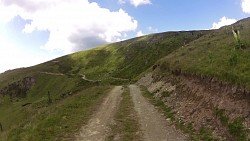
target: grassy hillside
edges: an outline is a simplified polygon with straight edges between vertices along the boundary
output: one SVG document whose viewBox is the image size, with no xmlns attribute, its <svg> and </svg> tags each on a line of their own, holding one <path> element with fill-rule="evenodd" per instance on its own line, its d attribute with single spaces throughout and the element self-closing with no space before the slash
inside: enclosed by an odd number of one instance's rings
<svg viewBox="0 0 250 141">
<path fill-rule="evenodd" d="M 169 54 L 180 47 L 209 33 L 209 31 L 193 31 L 191 32 L 169 32 L 145 36 L 107 45 L 61 57 L 33 67 L 17 69 L 8 71 L 0 75 L 0 122 L 3 126 L 3 130 L 0 134 L 0 140 L 40 140 L 44 139 L 49 140 L 72 140 L 73 132 L 76 132 L 82 125 L 86 123 L 98 103 L 100 103 L 107 92 L 110 89 L 109 84 L 119 85 L 128 83 L 155 63 L 160 58 Z M 27 77 L 35 81 L 24 81 Z M 84 74 L 88 80 L 81 79 Z M 99 80 L 97 81 L 88 81 L 90 80 Z"/>
<path fill-rule="evenodd" d="M 0 121 L 3 127 L 3 132 L 0 132 L 0 140 L 26 140 L 47 140 L 66 139 L 70 140 L 74 137 L 72 132 L 79 128 L 86 123 L 90 116 L 101 101 L 110 88 L 109 86 L 98 86 L 93 82 L 84 81 L 79 77 L 70 77 L 63 75 L 61 76 L 45 74 L 36 74 L 32 77 L 36 78 L 36 83 L 29 91 L 25 98 L 15 98 L 10 101 L 10 96 L 1 96 L 0 105 Z"/>
<path fill-rule="evenodd" d="M 1 88 L 26 76 L 34 75 L 40 72 L 46 72 L 61 73 L 69 75 L 74 75 L 83 74 L 92 79 L 106 79 L 111 77 L 132 79 L 147 69 L 152 65 L 159 59 L 169 54 L 175 50 L 209 33 L 211 31 L 193 31 L 189 32 L 169 32 L 149 35 L 128 40 L 99 47 L 90 50 L 84 51 L 61 57 L 45 63 L 32 67 L 19 69 L 8 71 L 0 75 L 0 88 Z"/>
<path fill-rule="evenodd" d="M 59 63 L 59 71 L 63 73 L 76 74 L 85 74 L 88 78 L 95 79 L 103 79 L 111 77 L 132 79 L 144 71 L 156 62 L 157 60 L 184 45 L 208 33 L 208 31 L 199 31 L 195 32 L 172 32 L 157 34 L 150 35 L 133 39 L 112 44 L 86 51 L 80 52 L 64 57 L 58 59 Z M 66 67 L 70 65 L 68 64 L 73 64 L 69 67 Z"/>
<path fill-rule="evenodd" d="M 167 68 L 171 70 L 178 70 L 186 73 L 200 75 L 205 75 L 210 77 L 214 77 L 221 80 L 246 87 L 250 91 L 250 18 L 247 18 L 229 26 L 223 27 L 217 30 L 214 30 L 208 34 L 196 40 L 177 50 L 171 54 L 167 56 L 160 61 L 161 66 Z M 234 30 L 238 30 L 240 34 L 240 42 L 241 46 L 239 49 L 239 42 L 235 38 L 232 31 L 232 26 Z"/>
<path fill-rule="evenodd" d="M 34 140 L 34 138 L 52 140 L 71 140 L 70 133 L 75 132 L 83 124 L 88 120 L 93 111 L 111 87 L 109 85 L 115 85 L 126 84 L 132 81 L 157 62 L 162 67 L 171 70 L 180 70 L 183 72 L 206 75 L 214 77 L 245 86 L 250 89 L 250 38 L 250 19 L 245 19 L 233 25 L 234 29 L 240 31 L 240 48 L 238 49 L 238 42 L 234 37 L 231 26 L 224 27 L 218 30 L 204 31 L 191 31 L 169 32 L 149 35 L 107 45 L 61 57 L 39 65 L 32 67 L 13 70 L 0 74 L 0 122 L 3 127 L 3 132 L 0 131 L 0 140 Z M 36 81 L 28 88 L 23 80 L 27 77 L 30 77 Z M 87 79 L 82 79 L 83 74 Z M 17 97 L 20 94 L 25 97 Z"/>
</svg>

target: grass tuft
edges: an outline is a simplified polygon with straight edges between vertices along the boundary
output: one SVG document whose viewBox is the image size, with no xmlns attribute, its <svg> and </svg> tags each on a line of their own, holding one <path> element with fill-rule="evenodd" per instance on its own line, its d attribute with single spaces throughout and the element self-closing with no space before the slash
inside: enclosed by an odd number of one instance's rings
<svg viewBox="0 0 250 141">
<path fill-rule="evenodd" d="M 115 115 L 115 125 L 111 125 L 112 133 L 108 138 L 109 141 L 115 140 L 120 139 L 118 140 L 129 141 L 140 141 L 142 136 L 140 130 L 140 125 L 138 122 L 138 118 L 136 113 L 134 109 L 134 105 L 130 96 L 128 88 L 125 88 L 125 90 L 122 95 L 122 99 L 118 109 Z"/>
</svg>

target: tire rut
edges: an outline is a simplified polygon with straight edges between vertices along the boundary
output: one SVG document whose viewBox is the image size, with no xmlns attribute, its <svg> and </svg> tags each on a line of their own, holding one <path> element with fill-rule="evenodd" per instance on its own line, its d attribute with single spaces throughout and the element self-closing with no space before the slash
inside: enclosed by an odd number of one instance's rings
<svg viewBox="0 0 250 141">
<path fill-rule="evenodd" d="M 82 127 L 80 131 L 80 134 L 77 136 L 76 141 L 104 141 L 107 136 L 109 135 L 110 129 L 109 125 L 112 123 L 114 114 L 116 111 L 117 107 L 119 104 L 121 100 L 121 95 L 123 91 L 123 90 L 122 86 L 116 86 L 108 95 L 103 102 L 100 107 L 97 111 L 89 121 L 87 125 Z"/>
<path fill-rule="evenodd" d="M 141 125 L 141 129 L 143 133 L 144 137 L 143 138 L 144 141 L 183 141 L 187 140 L 185 136 L 181 133 L 177 131 L 174 127 L 169 126 L 169 125 L 164 117 L 156 110 L 154 106 L 147 101 L 142 95 L 140 89 L 135 85 L 131 85 L 129 86 L 130 90 L 130 93 L 135 106 L 135 109 L 137 113 L 139 118 L 139 122 Z"/>
</svg>

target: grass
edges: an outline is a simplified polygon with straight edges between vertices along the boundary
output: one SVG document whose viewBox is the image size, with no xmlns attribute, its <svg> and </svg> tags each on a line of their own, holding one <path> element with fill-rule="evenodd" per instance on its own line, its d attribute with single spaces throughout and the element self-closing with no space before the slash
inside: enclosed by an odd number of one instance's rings
<svg viewBox="0 0 250 141">
<path fill-rule="evenodd" d="M 118 140 L 129 141 L 140 141 L 142 136 L 140 132 L 140 125 L 138 122 L 138 118 L 134 109 L 134 105 L 130 96 L 128 88 L 126 88 L 122 95 L 122 99 L 118 109 L 116 113 L 114 118 L 115 120 L 115 125 L 112 125 L 111 127 L 112 131 L 112 135 L 110 135 L 107 139 L 111 141 L 118 137 L 120 139 Z"/>
<path fill-rule="evenodd" d="M 17 99 L 17 101 L 11 102 L 8 96 L 1 97 L 0 104 L 0 121 L 3 126 L 3 132 L 0 132 L 0 140 L 41 140 L 44 138 L 48 140 L 54 140 L 63 138 L 61 133 L 72 132 L 76 130 L 76 125 L 82 125 L 81 122 L 86 121 L 92 112 L 95 106 L 102 98 L 105 94 L 109 88 L 109 86 L 99 86 L 95 83 L 82 80 L 80 76 L 76 75 L 72 76 L 64 75 L 60 76 L 32 72 L 33 76 L 36 80 L 35 84 L 29 91 L 26 98 Z M 67 122 L 66 127 L 62 127 L 58 124 L 62 124 L 63 120 Z M 47 103 L 49 102 L 48 91 L 50 94 L 51 103 Z"/>
<path fill-rule="evenodd" d="M 229 121 L 229 119 L 225 114 L 225 109 L 220 109 L 216 108 L 215 110 L 215 114 L 218 118 L 219 116 L 219 118 L 223 125 L 227 125 Z"/>
<path fill-rule="evenodd" d="M 87 76 L 87 78 L 97 80 L 103 80 L 111 78 L 109 77 L 132 79 L 134 78 L 146 70 L 155 63 L 158 59 L 171 53 L 185 44 L 190 42 L 198 38 L 203 35 L 207 34 L 208 31 L 202 31 L 204 32 L 197 31 L 193 31 L 193 35 L 188 32 L 168 32 L 159 34 L 155 34 L 143 37 L 140 37 L 120 42 L 107 45 L 89 50 L 76 53 L 56 59 L 60 63 L 57 63 L 55 68 L 62 73 L 67 74 L 83 74 Z M 45 62 L 44 66 L 47 66 Z"/>
<path fill-rule="evenodd" d="M 244 44 L 244 48 L 232 51 L 237 44 L 234 39 L 230 26 L 219 29 L 220 30 L 206 31 L 169 32 L 149 35 L 111 44 L 61 57 L 36 66 L 8 71 L 4 73 L 0 74 L 0 89 L 27 76 L 32 76 L 36 78 L 36 83 L 28 93 L 27 97 L 11 103 L 8 96 L 1 97 L 0 102 L 0 121 L 3 125 L 4 131 L 0 133 L 0 137 L 13 137 L 13 140 L 23 136 L 29 139 L 28 130 L 31 135 L 43 136 L 42 133 L 37 135 L 39 127 L 47 126 L 60 119 L 52 114 L 46 113 L 46 111 L 55 113 L 61 109 L 55 106 L 62 101 L 75 97 L 75 94 L 82 92 L 94 86 L 98 86 L 114 84 L 127 84 L 138 79 L 140 75 L 156 63 L 160 64 L 160 68 L 164 68 L 162 73 L 173 70 L 180 70 L 187 73 L 199 75 L 204 75 L 217 78 L 234 84 L 243 86 L 250 90 L 250 42 L 249 37 L 250 35 L 249 18 L 234 24 L 234 29 L 240 31 L 240 42 Z M 155 105 L 161 108 L 166 116 L 174 121 L 174 112 L 161 101 L 154 101 Z M 92 83 L 81 80 L 79 74 L 84 74 L 88 79 L 99 80 L 103 80 L 99 83 Z M 47 131 L 42 131 L 46 134 L 51 130 L 51 135 L 44 135 L 48 137 L 59 134 L 56 130 L 63 127 L 58 126 Z M 33 113 L 38 111 L 47 116 L 41 117 L 46 119 L 46 117 L 51 118 L 45 121 L 39 120 L 38 115 Z M 63 73 L 63 76 L 57 76 L 42 74 L 39 72 L 44 72 Z M 233 128 L 240 127 L 237 121 L 230 126 L 234 132 Z M 52 103 L 48 106 L 48 93 L 49 91 Z M 24 107 L 21 106 L 28 103 L 32 103 Z M 126 78 L 124 79 L 111 79 L 113 78 Z M 33 123 L 28 123 L 30 119 Z"/>
<path fill-rule="evenodd" d="M 32 104 L 30 107 L 23 109 L 27 114 L 16 126 L 12 126 L 10 129 L 6 130 L 4 134 L 1 134 L 1 140 L 22 141 L 35 141 L 52 140 L 50 141 L 59 140 L 70 140 L 74 139 L 74 134 L 77 133 L 81 126 L 87 123 L 93 113 L 98 106 L 101 102 L 106 93 L 110 90 L 110 87 L 96 86 L 80 91 L 75 95 L 62 100 L 56 103 L 49 105 L 46 102 L 42 102 L 44 104 L 41 108 L 41 103 L 39 108 L 35 105 Z M 8 116 L 13 116 L 10 112 Z M 17 114 L 16 118 L 20 116 Z"/>
<path fill-rule="evenodd" d="M 229 131 L 231 135 L 233 135 L 234 138 L 238 141 L 248 141 L 248 136 L 249 130 L 248 130 L 244 127 L 243 122 L 244 120 L 241 118 L 237 118 L 235 119 L 231 122 L 228 125 Z"/>
<path fill-rule="evenodd" d="M 161 64 L 161 68 L 166 68 L 171 71 L 174 70 L 179 70 L 186 73 L 207 76 L 214 77 L 218 79 L 223 80 L 230 83 L 235 85 L 239 85 L 245 87 L 250 90 L 250 53 L 250 42 L 249 38 L 250 34 L 250 29 L 249 24 L 250 20 L 249 18 L 244 20 L 233 25 L 235 30 L 239 30 L 241 35 L 241 42 L 244 42 L 244 49 L 235 49 L 235 46 L 238 44 L 235 40 L 231 30 L 231 26 L 225 27 L 214 31 L 190 43 L 184 47 L 178 49 L 158 62 Z"/>
<path fill-rule="evenodd" d="M 243 118 L 239 118 L 239 117 L 232 120 L 229 120 L 229 118 L 226 114 L 225 116 L 225 111 L 224 109 L 220 109 L 216 108 L 215 111 L 215 113 L 218 117 L 223 125 L 227 127 L 229 132 L 234 139 L 238 141 L 247 141 L 248 139 L 248 130 L 244 127 L 243 123 L 244 119 Z"/>
<path fill-rule="evenodd" d="M 21 99 L 17 102 L 12 103 L 8 101 L 8 97 L 4 97 L 1 101 L 0 110 L 1 110 L 0 117 L 0 121 L 3 125 L 6 132 L 4 134 L 12 133 L 12 136 L 19 138 L 14 134 L 19 135 L 24 133 L 29 134 L 25 131 L 22 132 L 20 123 L 26 123 L 26 119 L 34 118 L 34 119 L 38 118 L 33 112 L 34 109 L 42 109 L 43 112 L 49 109 L 47 107 L 52 107 L 64 99 L 70 98 L 72 94 L 76 94 L 76 93 L 94 85 L 127 84 L 130 82 L 130 78 L 133 78 L 141 73 L 153 64 L 157 60 L 161 57 L 172 52 L 183 44 L 186 39 L 191 40 L 196 37 L 190 36 L 185 36 L 189 34 L 185 32 L 181 33 L 164 33 L 161 38 L 164 42 L 157 44 L 157 40 L 147 43 L 147 39 L 154 38 L 159 35 L 153 35 L 148 38 L 138 38 L 97 48 L 90 50 L 72 54 L 73 55 L 64 56 L 48 62 L 32 67 L 9 71 L 0 75 L 0 89 L 7 85 L 28 76 L 32 76 L 36 78 L 36 83 L 28 93 L 27 98 Z M 89 80 L 90 79 L 102 80 L 100 84 L 95 84 L 89 83 L 80 79 L 79 74 L 85 74 Z M 61 73 L 66 74 L 63 76 L 58 76 L 43 74 L 39 72 L 46 72 Z M 48 91 L 50 95 L 53 104 L 48 105 Z M 32 107 L 30 108 L 22 107 L 22 104 L 30 103 L 32 104 L 26 107 Z M 128 78 L 128 80 L 117 79 L 113 79 L 110 77 L 121 78 Z M 169 38 L 173 35 L 179 38 Z M 42 124 L 48 124 L 46 121 Z M 50 120 L 47 122 L 55 122 Z"/>
</svg>

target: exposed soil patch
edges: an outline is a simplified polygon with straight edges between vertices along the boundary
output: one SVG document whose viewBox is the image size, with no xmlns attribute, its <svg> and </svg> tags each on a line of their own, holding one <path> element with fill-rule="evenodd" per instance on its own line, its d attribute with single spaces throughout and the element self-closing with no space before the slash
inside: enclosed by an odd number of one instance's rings
<svg viewBox="0 0 250 141">
<path fill-rule="evenodd" d="M 178 76 L 170 74 L 158 74 L 148 73 L 145 77 L 138 81 L 139 84 L 146 86 L 151 93 L 154 93 L 155 97 L 161 99 L 176 113 L 175 115 L 177 119 L 182 121 L 186 124 L 192 124 L 193 127 L 198 130 L 206 128 L 206 129 L 210 130 L 213 137 L 218 139 L 231 141 L 240 139 L 244 140 L 242 133 L 247 131 L 245 130 L 250 128 L 250 103 L 247 95 L 242 91 L 236 87 L 227 85 L 220 81 L 210 80 L 205 79 L 190 75 L 184 75 L 178 74 Z M 246 128 L 245 129 L 241 128 L 241 124 L 236 123 L 237 119 L 243 119 L 242 125 Z M 248 131 L 248 139 L 250 135 Z"/>
<path fill-rule="evenodd" d="M 10 96 L 10 100 L 12 101 L 16 98 L 25 98 L 27 94 L 27 93 L 31 87 L 35 84 L 36 80 L 34 77 L 26 77 L 22 79 L 22 80 L 14 82 L 14 83 L 9 84 L 5 87 L 2 89 L 0 89 L 0 95 L 5 96 L 7 95 Z"/>
</svg>

